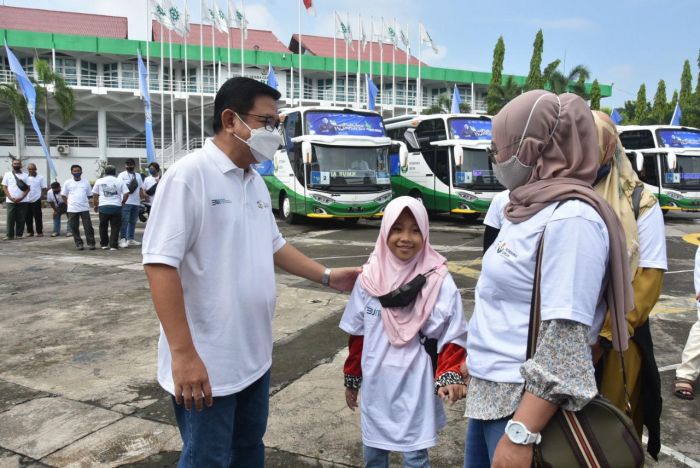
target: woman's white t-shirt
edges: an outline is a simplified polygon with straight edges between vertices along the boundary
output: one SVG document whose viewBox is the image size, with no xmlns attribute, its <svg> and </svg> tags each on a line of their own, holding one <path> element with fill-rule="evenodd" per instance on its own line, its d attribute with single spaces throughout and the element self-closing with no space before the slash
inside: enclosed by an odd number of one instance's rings
<svg viewBox="0 0 700 468">
<path fill-rule="evenodd" d="M 541 279 L 541 320 L 565 319 L 591 326 L 591 341 L 596 337 L 604 319 L 606 305 L 602 295 L 608 262 L 609 239 L 607 229 L 601 217 L 590 205 L 574 199 L 560 205 L 553 203 L 526 221 L 516 224 L 505 219 L 497 238 L 484 256 L 481 275 L 475 290 L 475 311 L 470 321 L 467 345 L 467 364 L 470 374 L 484 380 L 505 383 L 523 383 L 519 370 L 525 361 L 531 298 L 538 243 L 546 224 Z"/>
<path fill-rule="evenodd" d="M 639 267 L 667 270 L 667 258 L 666 245 L 665 226 L 662 212 L 657 202 L 654 206 L 641 216 L 637 221 L 638 233 L 640 245 L 640 252 Z"/>
<path fill-rule="evenodd" d="M 496 229 L 500 229 L 502 227 L 505 216 L 504 210 L 509 201 L 510 190 L 505 190 L 495 195 L 490 204 L 484 219 L 483 224 L 490 226 Z"/>
<path fill-rule="evenodd" d="M 411 451 L 424 449 L 437 444 L 437 432 L 446 424 L 442 401 L 434 394 L 434 380 L 430 358 L 420 342 L 418 335 L 402 347 L 392 346 L 387 337 L 381 317 L 381 306 L 378 300 L 367 293 L 357 281 L 340 323 L 340 328 L 351 335 L 364 335 L 361 364 L 363 377 L 360 400 L 363 443 L 368 446 L 391 451 Z M 463 312 L 461 296 L 452 278 L 448 273 L 443 282 L 434 309 L 422 328 L 422 333 L 429 338 L 438 338 L 438 351 L 450 342 L 466 347 L 467 322 Z"/>
</svg>

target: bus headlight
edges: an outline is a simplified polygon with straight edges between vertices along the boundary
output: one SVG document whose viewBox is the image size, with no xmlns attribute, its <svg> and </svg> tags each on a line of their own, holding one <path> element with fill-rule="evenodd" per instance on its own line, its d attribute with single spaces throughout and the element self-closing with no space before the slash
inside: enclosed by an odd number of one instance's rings
<svg viewBox="0 0 700 468">
<path fill-rule="evenodd" d="M 681 200 L 683 197 L 681 193 L 673 191 L 666 191 L 665 194 L 666 195 L 670 198 L 674 199 L 675 200 Z"/>
<path fill-rule="evenodd" d="M 460 191 L 458 191 L 456 192 L 458 196 L 467 201 L 473 201 L 477 200 L 478 197 L 475 196 L 466 192 Z"/>
<path fill-rule="evenodd" d="M 333 199 L 322 195 L 316 194 L 312 194 L 311 197 L 316 201 L 320 203 L 325 205 L 329 205 L 333 203 L 334 201 Z"/>
<path fill-rule="evenodd" d="M 375 202 L 381 204 L 389 201 L 392 197 L 392 192 L 389 192 L 385 194 L 380 196 L 375 199 Z"/>
</svg>

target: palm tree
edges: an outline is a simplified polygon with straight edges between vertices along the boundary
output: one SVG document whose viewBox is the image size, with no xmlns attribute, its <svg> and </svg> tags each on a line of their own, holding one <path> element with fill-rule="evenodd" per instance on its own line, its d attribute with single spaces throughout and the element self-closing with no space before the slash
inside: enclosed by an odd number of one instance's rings
<svg viewBox="0 0 700 468">
<path fill-rule="evenodd" d="M 544 80 L 552 92 L 559 94 L 567 92 L 571 92 L 580 96 L 585 99 L 589 99 L 585 89 L 585 83 L 590 77 L 590 72 L 586 66 L 582 65 L 578 65 L 572 68 L 570 72 L 566 75 L 559 71 L 558 68 L 561 62 L 560 60 L 555 60 L 546 67 L 543 73 Z"/>
<path fill-rule="evenodd" d="M 10 114 L 14 117 L 15 123 L 15 134 L 18 147 L 19 143 L 20 134 L 18 130 L 20 125 L 24 125 L 28 116 L 26 102 L 22 94 L 18 89 L 16 83 L 7 84 L 3 83 L 0 86 L 0 103 L 4 104 L 8 107 Z"/>
<path fill-rule="evenodd" d="M 505 84 L 495 86 L 492 92 L 486 98 L 488 106 L 494 110 L 494 114 L 500 111 L 500 109 L 517 96 L 522 93 L 522 87 L 517 84 L 512 76 L 508 76 Z"/>
<path fill-rule="evenodd" d="M 447 94 L 441 94 L 438 98 L 434 104 L 423 111 L 423 115 L 438 114 L 446 114 L 451 112 L 451 106 L 452 98 Z M 462 102 L 459 106 L 461 113 L 467 113 L 471 112 L 471 108 L 468 103 Z"/>
<path fill-rule="evenodd" d="M 54 72 L 46 60 L 39 59 L 35 61 L 35 67 L 38 77 L 38 81 L 35 85 L 37 92 L 37 100 L 43 104 L 45 128 L 44 132 L 44 136 L 50 151 L 49 95 L 52 95 L 60 113 L 63 125 L 66 125 L 73 117 L 75 109 L 75 99 L 72 90 L 67 84 L 61 74 Z"/>
</svg>

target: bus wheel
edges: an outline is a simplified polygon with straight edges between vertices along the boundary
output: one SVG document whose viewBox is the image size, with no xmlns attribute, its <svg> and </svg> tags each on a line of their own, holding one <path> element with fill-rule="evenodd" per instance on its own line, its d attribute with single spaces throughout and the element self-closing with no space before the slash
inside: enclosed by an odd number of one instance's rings
<svg viewBox="0 0 700 468">
<path fill-rule="evenodd" d="M 342 223 L 346 226 L 352 226 L 356 225 L 359 222 L 359 218 L 355 218 L 357 217 L 353 218 L 343 218 Z"/>
<path fill-rule="evenodd" d="M 468 213 L 462 214 L 462 218 L 467 221 L 474 222 L 476 222 L 480 216 L 482 214 L 477 212 L 478 213 Z"/>
<path fill-rule="evenodd" d="M 422 194 L 419 190 L 412 190 L 408 195 L 418 200 L 420 203 L 424 205 L 425 204 L 423 199 Z"/>
<path fill-rule="evenodd" d="M 280 210 L 279 210 L 281 218 L 285 220 L 289 224 L 297 224 L 300 220 L 300 216 L 292 212 L 290 198 L 283 193 L 280 197 L 281 197 L 280 204 Z"/>
</svg>

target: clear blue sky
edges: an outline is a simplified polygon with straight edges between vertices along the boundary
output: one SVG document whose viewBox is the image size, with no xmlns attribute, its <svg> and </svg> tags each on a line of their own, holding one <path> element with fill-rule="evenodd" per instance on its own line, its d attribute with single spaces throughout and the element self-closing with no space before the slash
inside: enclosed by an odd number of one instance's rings
<svg viewBox="0 0 700 468">
<path fill-rule="evenodd" d="M 640 83 L 646 83 L 648 100 L 652 101 L 659 78 L 666 81 L 669 101 L 674 89 L 678 89 L 683 60 L 690 59 L 693 75 L 693 87 L 697 79 L 698 68 L 700 0 L 591 0 L 584 2 L 541 0 L 483 0 L 478 2 L 449 0 L 314 0 L 316 17 L 302 13 L 302 33 L 333 35 L 333 10 L 349 14 L 353 31 L 358 31 L 358 13 L 363 13 L 365 26 L 369 29 L 369 16 L 374 14 L 376 25 L 382 16 L 387 20 L 395 18 L 402 28 L 408 24 L 413 51 L 417 50 L 418 22 L 422 21 L 439 47 L 438 55 L 424 47 L 423 60 L 430 65 L 490 72 L 493 48 L 499 36 L 503 35 L 506 46 L 504 72 L 524 75 L 528 73 L 533 41 L 537 30 L 542 28 L 544 33 L 543 67 L 556 58 L 564 59 L 567 70 L 578 64 L 588 65 L 593 77 L 604 83 L 614 83 L 613 97 L 604 100 L 602 105 L 621 106 L 624 100 L 635 99 Z M 4 0 L 6 5 L 119 15 L 129 17 L 130 38 L 142 39 L 146 37 L 146 0 Z M 299 0 L 246 0 L 244 6 L 252 28 L 271 29 L 285 45 L 291 34 L 297 31 L 297 7 Z M 189 0 L 189 8 L 193 21 L 199 21 L 200 1 Z M 222 10 L 226 8 L 226 0 L 218 0 Z M 185 0 L 172 0 L 183 7 Z"/>
</svg>

